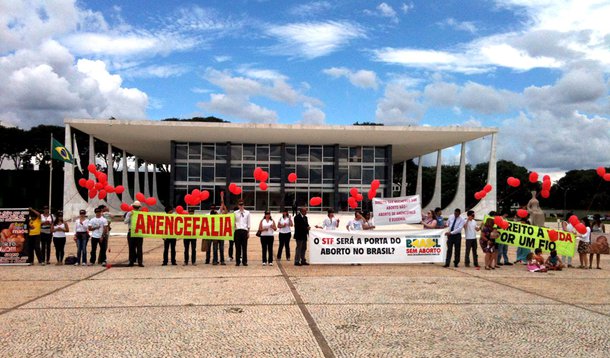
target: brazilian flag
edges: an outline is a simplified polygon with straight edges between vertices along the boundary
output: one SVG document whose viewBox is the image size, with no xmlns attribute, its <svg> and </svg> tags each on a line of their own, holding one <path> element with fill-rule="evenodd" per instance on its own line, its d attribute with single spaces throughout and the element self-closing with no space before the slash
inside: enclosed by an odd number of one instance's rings
<svg viewBox="0 0 610 358">
<path fill-rule="evenodd" d="M 69 163 L 73 163 L 74 161 L 72 154 L 58 141 L 54 139 L 53 138 L 52 145 L 52 159 L 54 159 L 65 162 Z"/>
</svg>

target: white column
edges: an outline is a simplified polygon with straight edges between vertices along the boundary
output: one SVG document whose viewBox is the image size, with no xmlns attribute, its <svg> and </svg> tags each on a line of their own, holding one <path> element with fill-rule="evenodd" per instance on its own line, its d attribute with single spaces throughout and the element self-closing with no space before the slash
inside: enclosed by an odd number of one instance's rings
<svg viewBox="0 0 610 358">
<path fill-rule="evenodd" d="M 119 198 L 116 193 L 108 193 L 106 199 L 109 208 L 112 214 L 120 214 L 121 212 L 120 208 L 121 202 Z M 112 144 L 108 143 L 108 149 L 107 156 L 108 166 L 107 170 L 108 182 L 109 185 L 114 187 L 115 186 L 114 182 L 114 178 L 113 157 Z"/>
<path fill-rule="evenodd" d="M 418 195 L 421 202 L 422 196 L 422 156 L 419 156 L 418 161 L 418 167 L 416 185 L 416 195 Z"/>
<path fill-rule="evenodd" d="M 463 213 L 466 210 L 465 205 L 466 188 L 465 187 L 465 168 L 466 146 L 464 142 L 461 145 L 460 163 L 459 170 L 457 188 L 456 193 L 453 200 L 444 210 L 448 213 L 453 213 L 454 209 L 459 208 Z"/>
<path fill-rule="evenodd" d="M 128 171 L 129 173 L 128 166 L 127 155 L 125 150 L 123 150 L 122 153 L 122 184 L 125 189 L 121 197 L 123 203 L 131 204 L 133 201 L 132 197 L 130 193 L 130 188 L 128 180 Z"/>
<path fill-rule="evenodd" d="M 97 196 L 93 198 L 89 198 L 87 195 L 88 203 L 87 214 L 92 215 L 95 208 L 102 204 L 106 205 L 106 203 L 98 198 Z M 89 163 L 96 164 L 95 155 L 95 149 L 94 145 L 95 139 L 93 135 L 89 135 Z M 89 179 L 92 179 L 97 182 L 97 180 L 93 174 L 89 171 Z"/>
<path fill-rule="evenodd" d="M 403 163 L 402 178 L 400 194 L 401 198 L 402 197 L 406 196 L 406 184 L 407 180 L 406 179 L 407 167 L 407 163 L 406 159 Z"/>
<path fill-rule="evenodd" d="M 441 181 L 442 159 L 442 150 L 437 150 L 437 164 L 436 169 L 435 184 L 433 196 L 430 202 L 422 210 L 424 213 L 437 207 L 441 207 Z"/>
<path fill-rule="evenodd" d="M 67 220 L 77 217 L 80 209 L 86 209 L 87 203 L 82 197 L 79 192 L 74 177 L 74 164 L 64 163 L 64 177 L 63 206 L 64 218 Z M 65 148 L 73 154 L 71 127 L 69 124 L 65 124 Z"/>
<path fill-rule="evenodd" d="M 480 200 L 478 204 L 473 208 L 471 209 L 475 211 L 475 218 L 480 220 L 491 211 L 497 211 L 497 180 L 496 157 L 496 135 L 495 133 L 491 135 L 490 157 L 488 167 L 488 175 L 487 184 L 491 184 L 492 188 L 491 192 L 488 193 L 484 199 Z"/>
<path fill-rule="evenodd" d="M 134 157 L 135 164 L 134 165 L 134 199 L 138 192 L 142 192 L 140 191 L 139 176 L 139 169 L 138 156 Z"/>
<path fill-rule="evenodd" d="M 148 162 L 145 161 L 144 164 L 144 188 L 143 193 L 147 198 L 150 197 L 149 181 L 148 174 Z"/>
</svg>

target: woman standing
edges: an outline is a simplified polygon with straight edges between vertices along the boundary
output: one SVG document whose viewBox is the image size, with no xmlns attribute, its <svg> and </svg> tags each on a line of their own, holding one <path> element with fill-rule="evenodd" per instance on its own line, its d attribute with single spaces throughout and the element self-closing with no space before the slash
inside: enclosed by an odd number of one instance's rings
<svg viewBox="0 0 610 358">
<path fill-rule="evenodd" d="M 583 234 L 579 234 L 578 236 L 580 239 L 577 250 L 579 254 L 580 264 L 579 268 L 583 269 L 588 267 L 588 259 L 587 254 L 589 254 L 591 232 L 590 223 L 587 217 L 584 217 L 581 219 L 586 228 L 586 232 Z"/>
<path fill-rule="evenodd" d="M 480 243 L 482 250 L 485 254 L 485 270 L 495 269 L 494 260 L 496 254 L 495 245 L 495 241 L 492 237 L 494 222 L 494 218 L 488 218 L 484 224 L 481 228 Z"/>
<path fill-rule="evenodd" d="M 291 237 L 291 227 L 293 226 L 293 222 L 291 217 L 289 214 L 287 209 L 282 210 L 282 217 L 278 220 L 279 234 L 279 246 L 277 254 L 277 261 L 281 260 L 282 254 L 282 250 L 285 246 L 286 255 L 286 259 L 290 262 L 290 247 L 289 245 Z"/>
<path fill-rule="evenodd" d="M 74 239 L 77 245 L 77 260 L 75 266 L 81 265 L 86 267 L 87 263 L 87 251 L 86 249 L 89 237 L 88 231 L 89 221 L 86 217 L 86 210 L 80 210 L 79 215 L 75 222 L 75 235 Z"/>
<path fill-rule="evenodd" d="M 29 208 L 29 227 L 28 234 L 26 244 L 28 255 L 28 263 L 33 265 L 34 261 L 34 252 L 37 258 L 40 265 L 45 265 L 44 258 L 42 254 L 40 245 L 41 223 L 40 213 L 32 208 Z"/>
<path fill-rule="evenodd" d="M 259 225 L 259 230 L 261 234 L 260 238 L 262 249 L 262 256 L 263 266 L 266 266 L 268 261 L 270 267 L 273 265 L 273 252 L 274 232 L 277 228 L 275 223 L 271 216 L 270 211 L 265 211 L 264 216 Z"/>
<path fill-rule="evenodd" d="M 41 215 L 41 230 L 40 239 L 42 251 L 43 258 L 45 259 L 47 265 L 50 264 L 51 245 L 52 239 L 51 228 L 55 219 L 53 215 L 49 212 L 49 207 L 45 205 L 43 208 L 43 212 Z"/>
<path fill-rule="evenodd" d="M 64 254 L 65 252 L 66 234 L 69 230 L 68 224 L 64 221 L 63 216 L 63 212 L 59 211 L 52 225 L 51 230 L 53 239 L 53 243 L 55 248 L 56 258 L 57 262 L 56 265 L 63 265 Z"/>
<path fill-rule="evenodd" d="M 593 218 L 593 222 L 591 226 L 591 233 L 605 233 L 605 228 L 601 221 L 601 217 L 600 214 L 595 214 Z M 601 269 L 600 264 L 600 254 L 596 252 L 596 267 L 597 269 Z M 591 269 L 592 268 L 593 258 L 594 253 L 590 253 L 589 256 L 589 269 Z"/>
</svg>

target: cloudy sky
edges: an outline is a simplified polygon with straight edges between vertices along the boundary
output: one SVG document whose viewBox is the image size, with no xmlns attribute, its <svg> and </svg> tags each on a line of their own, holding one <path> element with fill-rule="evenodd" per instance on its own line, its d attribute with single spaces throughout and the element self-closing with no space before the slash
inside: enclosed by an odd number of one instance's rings
<svg viewBox="0 0 610 358">
<path fill-rule="evenodd" d="M 353 0 L 315 1 L 258 0 L 204 1 L 139 1 L 1 0 L 0 5 L 0 114 L 1 123 L 26 128 L 43 123 L 61 124 L 65 117 L 89 118 L 160 119 L 169 117 L 216 116 L 235 122 L 326 124 L 335 125 L 366 121 L 395 125 L 450 125 L 499 127 L 498 156 L 536 170 L 555 172 L 610 164 L 610 104 L 609 99 L 610 45 L 610 0 L 513 0 L 375 1 Z M 475 163 L 488 159 L 489 139 L 468 144 L 468 162 Z M 443 155 L 446 162 L 455 162 L 459 148 L 449 148 Z"/>
</svg>

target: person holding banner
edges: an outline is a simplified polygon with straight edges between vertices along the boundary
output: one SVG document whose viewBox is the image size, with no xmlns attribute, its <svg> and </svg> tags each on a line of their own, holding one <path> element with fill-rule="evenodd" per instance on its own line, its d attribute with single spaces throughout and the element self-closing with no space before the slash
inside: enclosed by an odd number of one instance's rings
<svg viewBox="0 0 610 358">
<path fill-rule="evenodd" d="M 125 217 L 124 221 L 128 226 L 128 232 L 127 236 L 129 248 L 129 262 L 128 267 L 133 267 L 137 258 L 139 268 L 140 267 L 144 267 L 143 262 L 143 254 L 142 250 L 143 244 L 143 237 L 131 237 L 131 219 L 133 215 L 133 211 L 138 211 L 141 207 L 141 203 L 137 200 L 132 203 L 133 210 L 128 212 Z"/>
<path fill-rule="evenodd" d="M 54 221 L 51 228 L 56 255 L 57 265 L 63 265 L 64 253 L 66 241 L 66 234 L 69 230 L 68 224 L 63 220 L 63 212 L 58 212 Z"/>
<path fill-rule="evenodd" d="M 332 208 L 327 210 L 327 218 L 324 219 L 321 226 L 316 225 L 316 228 L 319 228 L 325 230 L 334 230 L 338 229 L 339 223 L 341 221 L 334 216 L 334 211 Z"/>
<path fill-rule="evenodd" d="M 86 217 L 86 210 L 79 210 L 79 218 L 76 219 L 75 224 L 75 235 L 74 239 L 77 245 L 77 260 L 75 266 L 81 265 L 86 267 L 87 258 L 87 254 L 86 250 L 87 244 L 89 237 L 88 229 L 89 223 Z"/>
<path fill-rule="evenodd" d="M 282 212 L 282 217 L 278 221 L 279 235 L 279 246 L 277 254 L 277 261 L 281 260 L 282 255 L 282 251 L 285 247 L 286 255 L 286 259 L 289 260 L 291 259 L 290 251 L 291 227 L 294 225 L 292 219 L 288 212 L 288 209 L 285 208 Z"/>
<path fill-rule="evenodd" d="M 176 239 L 174 238 L 166 238 L 162 240 L 164 241 L 163 261 L 162 266 L 167 266 L 168 262 L 168 255 L 171 248 L 171 264 L 175 266 L 176 264 L 177 266 L 176 259 Z M 166 207 L 164 211 L 168 214 L 173 214 L 174 211 L 172 207 Z"/>
<path fill-rule="evenodd" d="M 346 229 L 349 231 L 357 230 L 358 231 L 367 229 L 366 223 L 362 215 L 361 211 L 357 210 L 354 214 L 354 219 L 349 221 L 347 225 L 346 224 Z"/>
<path fill-rule="evenodd" d="M 214 240 L 212 245 L 213 253 L 213 265 L 219 265 L 219 257 L 220 259 L 220 265 L 225 265 L 224 252 L 224 240 Z M 221 191 L 220 196 L 221 197 L 220 212 L 222 214 L 228 214 L 228 210 L 224 202 L 224 192 Z M 233 242 L 234 241 L 230 241 L 232 246 Z"/>
<path fill-rule="evenodd" d="M 184 261 L 183 266 L 187 266 L 189 262 L 189 248 L 190 246 L 191 253 L 190 257 L 192 265 L 192 266 L 196 266 L 196 252 L 197 240 L 196 238 L 192 238 L 188 239 L 184 238 L 186 239 L 183 239 L 184 249 Z M 194 215 L 194 210 L 192 207 L 188 209 L 188 215 Z"/>
<path fill-rule="evenodd" d="M 265 210 L 263 219 L 260 221 L 258 230 L 261 233 L 260 238 L 262 250 L 262 265 L 265 266 L 269 263 L 269 266 L 273 266 L 273 250 L 274 232 L 277 228 L 275 222 L 271 217 L 271 213 Z"/>
<path fill-rule="evenodd" d="M 576 235 L 576 231 L 572 225 L 568 222 L 568 220 L 573 214 L 572 210 L 571 212 L 567 212 L 563 221 L 561 221 L 560 226 L 559 228 L 563 230 L 573 234 Z M 573 257 L 571 256 L 562 256 L 561 258 L 564 263 L 565 263 L 567 268 L 573 268 L 572 261 Z"/>
<path fill-rule="evenodd" d="M 461 251 L 461 240 L 462 238 L 461 233 L 465 223 L 464 219 L 461 216 L 461 211 L 458 207 L 454 211 L 454 215 L 448 219 L 448 226 L 450 227 L 449 231 L 444 234 L 447 236 L 447 254 L 444 267 L 449 267 L 451 258 L 455 247 L 454 266 L 457 268 L 460 261 Z"/>
<path fill-rule="evenodd" d="M 50 264 L 50 259 L 52 238 L 51 229 L 54 220 L 54 216 L 49 212 L 49 207 L 45 205 L 43 208 L 43 212 L 41 215 L 41 232 L 40 236 L 41 244 L 42 254 L 45 259 L 47 265 Z"/>
<path fill-rule="evenodd" d="M 306 260 L 306 256 L 307 242 L 310 228 L 306 214 L 307 214 L 307 207 L 301 207 L 299 213 L 295 216 L 294 220 L 295 226 L 295 232 L 294 236 L 297 243 L 297 246 L 295 252 L 295 260 L 294 265 L 297 266 L 310 265 Z"/>
<path fill-rule="evenodd" d="M 579 268 L 583 269 L 588 267 L 591 268 L 588 264 L 588 257 L 590 246 L 590 242 L 591 232 L 590 223 L 587 217 L 583 217 L 581 220 L 583 224 L 584 224 L 586 228 L 586 233 L 578 235 L 579 239 L 578 248 L 577 250 L 579 254 L 580 264 Z"/>
<path fill-rule="evenodd" d="M 210 260 L 212 255 L 212 246 L 213 240 L 203 240 L 203 244 L 205 247 L 206 255 L 205 264 L 210 264 Z M 216 211 L 216 206 L 217 205 L 213 204 L 210 206 L 210 210 L 209 215 L 217 215 L 218 213 L 217 209 Z"/>
<path fill-rule="evenodd" d="M 235 229 L 234 236 L 235 246 L 236 266 L 244 265 L 242 266 L 248 266 L 247 261 L 247 248 L 249 232 L 251 224 L 250 216 L 250 212 L 244 209 L 244 203 L 243 199 L 239 199 L 238 204 L 238 210 L 234 211 L 235 219 Z"/>
</svg>

